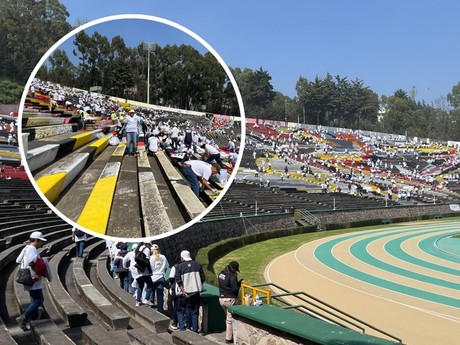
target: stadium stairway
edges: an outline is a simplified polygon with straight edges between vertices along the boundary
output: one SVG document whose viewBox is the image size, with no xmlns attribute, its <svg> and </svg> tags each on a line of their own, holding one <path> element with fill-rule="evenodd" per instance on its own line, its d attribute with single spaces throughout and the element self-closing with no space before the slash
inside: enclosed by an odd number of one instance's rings
<svg viewBox="0 0 460 345">
<path fill-rule="evenodd" d="M 105 241 L 93 236 L 88 239 L 83 258 L 75 258 L 75 245 L 71 242 L 70 229 L 66 229 L 67 235 L 62 234 L 58 236 L 59 230 L 55 229 L 42 230 L 48 239 L 46 247 L 41 249 L 42 255 L 48 257 L 53 279 L 45 282 L 43 291 L 45 299 L 43 312 L 39 319 L 35 319 L 30 322 L 30 331 L 22 332 L 14 320 L 29 303 L 28 293 L 24 291 L 22 286 L 13 280 L 18 266 L 14 261 L 24 246 L 24 243 L 11 244 L 0 253 L 0 267 L 3 273 L 0 283 L 0 343 L 6 345 L 26 345 L 44 344 L 55 345 L 90 344 L 94 345 L 165 344 L 203 344 L 207 345 L 223 343 L 223 334 L 205 336 L 191 332 L 174 331 L 169 328 L 170 318 L 149 307 L 135 307 L 135 302 L 132 296 L 121 289 L 117 280 L 113 279 L 108 270 L 108 265 Z"/>
<path fill-rule="evenodd" d="M 177 166 L 163 150 L 152 156 L 147 156 L 142 142 L 138 143 L 139 156 L 126 155 L 126 145 L 122 142 L 117 146 L 108 146 L 110 134 L 104 134 L 101 129 L 76 133 L 69 133 L 40 140 L 33 140 L 28 145 L 27 162 L 39 189 L 48 200 L 55 205 L 57 209 L 70 219 L 90 230 L 115 237 L 132 238 L 149 237 L 166 233 L 181 226 L 201 214 L 212 201 L 210 197 L 200 200 L 192 192 Z"/>
</svg>

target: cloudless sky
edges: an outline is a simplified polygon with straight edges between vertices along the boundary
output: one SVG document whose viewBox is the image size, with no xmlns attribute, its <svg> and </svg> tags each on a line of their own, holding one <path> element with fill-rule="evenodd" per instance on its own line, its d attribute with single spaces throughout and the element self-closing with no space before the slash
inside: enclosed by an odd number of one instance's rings
<svg viewBox="0 0 460 345">
<path fill-rule="evenodd" d="M 399 87 L 409 93 L 414 86 L 417 91 L 416 99 L 432 103 L 447 95 L 460 80 L 460 1 L 456 0 L 291 0 L 276 1 L 238 0 L 227 1 L 213 0 L 61 0 L 70 13 L 69 23 L 73 25 L 117 14 L 146 14 L 171 20 L 193 31 L 213 47 L 230 67 L 235 67 L 267 70 L 271 76 L 273 88 L 291 97 L 296 96 L 295 85 L 301 75 L 310 80 L 317 76 L 324 77 L 327 73 L 360 80 L 379 95 L 392 95 Z M 124 37 L 126 42 L 135 42 L 137 37 L 145 34 L 147 30 L 142 27 L 129 29 L 113 24 L 110 29 Z"/>
</svg>

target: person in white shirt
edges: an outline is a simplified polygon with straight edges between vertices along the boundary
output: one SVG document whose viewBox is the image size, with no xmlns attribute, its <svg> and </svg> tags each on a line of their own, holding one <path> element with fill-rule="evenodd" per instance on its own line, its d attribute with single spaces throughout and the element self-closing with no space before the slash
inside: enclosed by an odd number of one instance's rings
<svg viewBox="0 0 460 345">
<path fill-rule="evenodd" d="M 171 133 L 172 146 L 174 150 L 177 150 L 179 139 L 179 133 L 180 131 L 176 124 L 174 124 L 172 128 L 170 133 Z"/>
<path fill-rule="evenodd" d="M 87 238 L 87 234 L 83 231 L 74 227 L 72 229 L 72 241 L 74 241 L 76 246 L 76 257 L 78 257 L 82 258 Z"/>
<path fill-rule="evenodd" d="M 148 140 L 148 147 L 149 153 L 155 153 L 159 151 L 161 151 L 160 143 L 160 139 L 156 136 L 150 136 Z"/>
<path fill-rule="evenodd" d="M 192 190 L 196 196 L 199 196 L 200 183 L 207 189 L 212 191 L 214 194 L 218 194 L 218 191 L 211 186 L 208 181 L 212 174 L 216 174 L 220 172 L 220 167 L 217 165 L 212 165 L 206 162 L 198 160 L 189 160 L 183 163 L 182 162 L 181 171 L 182 173 L 189 183 Z"/>
<path fill-rule="evenodd" d="M 131 109 L 128 114 L 125 120 L 126 121 L 125 126 L 126 135 L 127 141 L 127 155 L 137 155 L 137 147 L 138 135 L 139 127 L 142 121 L 140 117 L 135 114 L 134 110 Z"/>
<path fill-rule="evenodd" d="M 138 245 L 139 244 L 135 243 L 132 246 L 131 251 L 130 251 L 123 257 L 123 261 L 122 262 L 124 267 L 129 269 L 128 278 L 130 290 L 130 292 L 134 297 L 137 292 L 137 288 L 133 287 L 133 280 L 137 278 L 139 274 L 137 269 L 135 266 L 136 262 L 135 261 L 135 251 Z"/>
<path fill-rule="evenodd" d="M 166 270 L 170 267 L 167 258 L 162 254 L 160 252 L 159 246 L 156 244 L 152 244 L 150 260 L 150 264 L 152 271 L 151 277 L 153 284 L 152 289 L 148 291 L 148 295 L 146 297 L 147 301 L 153 302 L 152 299 L 154 293 L 156 292 L 157 306 L 157 311 L 163 314 L 164 308 L 164 294 L 165 276 Z"/>
<path fill-rule="evenodd" d="M 20 268 L 29 268 L 32 272 L 32 277 L 36 280 L 32 286 L 24 285 L 24 290 L 29 292 L 31 302 L 22 315 L 16 318 L 16 320 L 22 330 L 27 331 L 27 324 L 33 315 L 37 314 L 44 301 L 43 290 L 42 292 L 43 286 L 42 277 L 34 274 L 32 267 L 40 256 L 38 250 L 47 240 L 40 231 L 33 231 L 29 238 L 29 244 L 24 248 L 16 259 L 16 263 L 20 263 Z"/>
<path fill-rule="evenodd" d="M 200 147 L 205 150 L 203 157 L 204 160 L 209 163 L 215 160 L 218 165 L 222 168 L 224 168 L 224 166 L 221 160 L 220 155 L 220 154 L 217 148 L 209 144 L 204 144 Z"/>
</svg>

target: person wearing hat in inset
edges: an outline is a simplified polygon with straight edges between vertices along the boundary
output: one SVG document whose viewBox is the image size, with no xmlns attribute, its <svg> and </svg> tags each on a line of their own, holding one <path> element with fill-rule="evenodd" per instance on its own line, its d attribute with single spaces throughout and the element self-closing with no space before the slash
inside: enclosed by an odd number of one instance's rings
<svg viewBox="0 0 460 345">
<path fill-rule="evenodd" d="M 128 115 L 125 120 L 126 122 L 124 128 L 126 133 L 127 143 L 126 142 L 127 148 L 127 155 L 137 155 L 137 143 L 138 139 L 139 127 L 142 123 L 142 119 L 136 115 L 134 110 L 132 109 L 128 111 Z"/>
<path fill-rule="evenodd" d="M 175 281 L 178 287 L 178 300 L 177 313 L 180 331 L 186 331 L 186 326 L 185 321 L 187 312 L 191 314 L 191 330 L 197 333 L 199 328 L 198 322 L 200 302 L 200 294 L 203 288 L 203 284 L 205 280 L 205 275 L 202 266 L 191 258 L 190 252 L 187 250 L 183 250 L 180 254 L 181 262 L 178 266 L 175 273 Z"/>
<path fill-rule="evenodd" d="M 29 244 L 24 248 L 16 259 L 16 263 L 20 263 L 20 268 L 32 268 L 32 276 L 35 280 L 34 284 L 30 286 L 28 285 L 24 285 L 24 290 L 29 292 L 31 302 L 22 315 L 16 318 L 16 320 L 22 330 L 27 331 L 27 324 L 33 316 L 39 315 L 39 308 L 42 307 L 44 301 L 43 290 L 42 292 L 43 286 L 42 277 L 33 273 L 33 267 L 40 255 L 38 250 L 47 240 L 40 231 L 33 231 L 29 238 Z"/>
<path fill-rule="evenodd" d="M 236 300 L 237 300 L 242 281 L 242 279 L 238 280 L 237 273 L 239 270 L 239 263 L 236 261 L 231 261 L 227 267 L 220 273 L 218 277 L 219 291 L 219 302 L 223 309 L 226 316 L 226 343 L 233 343 L 232 314 L 228 310 L 229 307 L 235 304 Z"/>
<path fill-rule="evenodd" d="M 200 182 L 205 188 L 210 190 L 214 194 L 218 194 L 218 191 L 209 184 L 209 180 L 211 176 L 220 172 L 220 168 L 217 164 L 213 165 L 203 161 L 197 160 L 189 160 L 182 163 L 181 170 L 182 173 L 189 183 L 192 190 L 196 196 L 199 196 Z"/>
</svg>

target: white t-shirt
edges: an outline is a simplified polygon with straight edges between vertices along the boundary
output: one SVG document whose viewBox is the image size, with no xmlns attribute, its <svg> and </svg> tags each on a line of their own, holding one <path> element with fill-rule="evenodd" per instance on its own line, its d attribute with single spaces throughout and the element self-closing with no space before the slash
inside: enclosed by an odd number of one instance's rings
<svg viewBox="0 0 460 345">
<path fill-rule="evenodd" d="M 152 270 L 152 281 L 154 282 L 164 277 L 166 271 L 169 266 L 167 259 L 164 255 L 160 254 L 158 259 L 153 255 L 150 256 L 150 263 Z"/>
<path fill-rule="evenodd" d="M 86 231 L 85 233 L 84 231 L 82 236 L 76 236 L 75 234 L 75 242 L 85 241 L 87 240 L 87 236 Z M 75 226 L 73 229 L 72 227 L 72 231 L 74 234 L 76 230 Z"/>
<path fill-rule="evenodd" d="M 129 114 L 126 118 L 126 126 L 125 128 L 126 132 L 137 132 L 138 130 L 139 123 L 141 122 L 141 118 L 139 116 L 135 115 L 132 116 L 132 118 Z"/>
<path fill-rule="evenodd" d="M 157 152 L 159 148 L 159 139 L 157 137 L 153 136 L 148 139 L 148 147 L 149 151 L 153 152 Z"/>
<path fill-rule="evenodd" d="M 17 258 L 15 262 L 20 263 L 20 268 L 29 268 L 31 262 L 36 262 L 37 258 L 40 256 L 37 248 L 32 245 L 27 245 L 21 252 Z M 31 268 L 32 276 L 34 278 L 38 278 L 38 280 L 31 286 L 24 285 L 24 289 L 27 291 L 31 290 L 42 289 L 43 287 L 42 277 L 35 274 Z"/>
<path fill-rule="evenodd" d="M 199 160 L 190 160 L 183 163 L 190 166 L 191 166 L 192 171 L 199 177 L 201 177 L 207 180 L 209 180 L 209 179 L 212 174 L 211 166 L 209 163 Z"/>
<path fill-rule="evenodd" d="M 211 155 L 218 154 L 219 154 L 219 153 L 218 149 L 211 145 L 207 144 L 206 143 L 205 147 L 210 153 Z"/>
<path fill-rule="evenodd" d="M 179 136 L 178 135 L 180 131 L 175 125 L 171 130 L 171 138 L 175 138 Z"/>
</svg>

